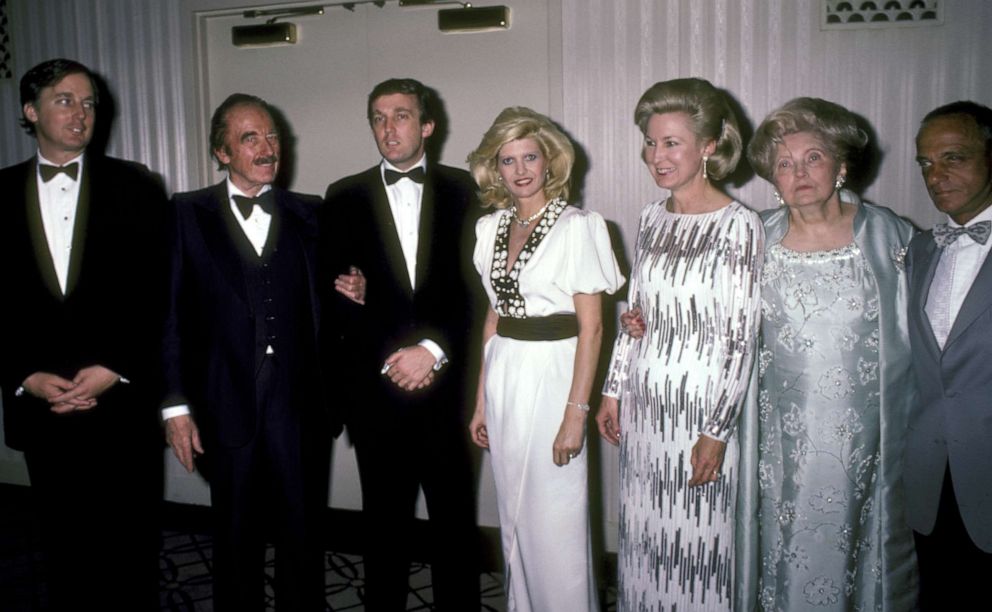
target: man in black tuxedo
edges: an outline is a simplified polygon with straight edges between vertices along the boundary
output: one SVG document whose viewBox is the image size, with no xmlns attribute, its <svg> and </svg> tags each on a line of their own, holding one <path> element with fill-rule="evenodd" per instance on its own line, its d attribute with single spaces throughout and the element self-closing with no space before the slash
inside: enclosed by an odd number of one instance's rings
<svg viewBox="0 0 992 612">
<path fill-rule="evenodd" d="M 210 145 L 214 157 L 229 176 L 223 183 L 173 197 L 169 308 L 163 346 L 168 397 L 163 412 L 168 442 L 185 469 L 193 471 L 195 458 L 210 482 L 214 530 L 214 610 L 244 612 L 264 609 L 264 545 L 267 537 L 276 543 L 275 593 L 279 610 L 324 610 L 322 547 L 319 524 L 327 500 L 328 432 L 323 413 L 316 347 L 319 307 L 315 286 L 316 211 L 321 200 L 274 187 L 279 166 L 280 140 L 271 109 L 262 99 L 244 94 L 232 94 L 215 111 L 211 122 Z"/>
<path fill-rule="evenodd" d="M 0 304 L 0 371 L 7 445 L 24 452 L 42 534 L 48 573 L 48 596 L 51 610 L 75 610 L 100 604 L 102 609 L 142 610 L 157 609 L 157 510 L 161 497 L 162 456 L 156 409 L 160 392 L 158 358 L 163 309 L 165 248 L 164 235 L 165 193 L 146 167 L 86 151 L 94 131 L 98 92 L 88 68 L 69 59 L 53 59 L 31 68 L 21 79 L 22 124 L 37 141 L 37 156 L 0 172 L 0 284 L 5 292 Z"/>
<path fill-rule="evenodd" d="M 473 331 L 469 285 L 475 214 L 478 208 L 473 181 L 466 172 L 427 161 L 425 145 L 435 129 L 438 104 L 432 91 L 413 79 L 391 79 L 376 86 L 368 97 L 367 114 L 382 161 L 370 169 L 329 186 L 321 216 L 322 288 L 335 324 L 325 335 L 325 350 L 335 356 L 331 366 L 340 379 L 338 411 L 356 448 L 367 533 L 365 557 L 366 586 L 365 602 L 370 612 L 405 610 L 411 532 L 419 486 L 423 486 L 430 520 L 430 557 L 435 604 L 439 610 L 467 611 L 479 609 L 479 578 L 473 478 L 464 417 L 468 365 L 478 360 L 468 348 Z M 335 295 L 330 279 L 352 267 L 360 268 L 368 282 L 363 305 Z"/>
</svg>

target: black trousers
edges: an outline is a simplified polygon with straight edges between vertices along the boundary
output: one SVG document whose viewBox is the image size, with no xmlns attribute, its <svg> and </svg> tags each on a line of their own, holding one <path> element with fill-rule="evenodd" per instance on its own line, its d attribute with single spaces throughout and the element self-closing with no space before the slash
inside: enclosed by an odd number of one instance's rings
<svg viewBox="0 0 992 612">
<path fill-rule="evenodd" d="M 365 603 L 367 612 L 395 612 L 406 610 L 412 529 L 419 486 L 423 488 L 429 516 L 430 534 L 428 555 L 431 566 L 435 610 L 461 612 L 480 609 L 479 547 L 473 470 L 467 443 L 467 430 L 456 415 L 441 413 L 428 404 L 411 407 L 369 405 L 364 407 L 364 415 L 349 424 L 349 435 L 355 447 L 361 481 L 365 532 Z"/>
<path fill-rule="evenodd" d="M 938 513 L 933 531 L 928 536 L 914 531 L 920 574 L 920 607 L 921 611 L 971 610 L 987 599 L 987 581 L 992 579 L 992 554 L 979 549 L 971 539 L 961 518 L 953 488 L 949 467 L 945 473 Z"/>
<path fill-rule="evenodd" d="M 158 610 L 158 558 L 161 530 L 160 517 L 163 470 L 163 443 L 155 415 L 156 406 L 146 406 L 148 418 L 118 423 L 97 414 L 74 413 L 60 418 L 46 434 L 38 437 L 24 451 L 45 560 L 48 609 L 55 611 L 75 611 L 86 608 L 116 611 Z"/>
<path fill-rule="evenodd" d="M 210 487 L 214 527 L 214 610 L 218 612 L 239 612 L 262 611 L 265 607 L 265 545 L 268 540 L 275 544 L 275 602 L 278 610 L 297 611 L 324 610 L 324 582 L 322 518 L 326 507 L 329 455 L 319 442 L 319 432 L 307 432 L 302 416 L 289 405 L 289 378 L 275 358 L 266 357 L 256 382 L 259 415 L 256 435 L 248 444 L 238 448 L 211 447 L 204 455 Z"/>
</svg>

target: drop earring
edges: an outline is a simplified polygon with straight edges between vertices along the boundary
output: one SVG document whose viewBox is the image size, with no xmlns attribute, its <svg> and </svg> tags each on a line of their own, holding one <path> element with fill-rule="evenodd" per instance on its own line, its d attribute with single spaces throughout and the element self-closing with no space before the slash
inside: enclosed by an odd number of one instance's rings
<svg viewBox="0 0 992 612">
<path fill-rule="evenodd" d="M 707 170 L 708 156 L 704 155 L 702 158 L 702 177 L 704 181 L 708 180 L 708 174 Z"/>
<path fill-rule="evenodd" d="M 840 174 L 837 178 L 835 182 L 835 190 L 839 190 L 844 186 L 846 179 L 845 175 Z"/>
<path fill-rule="evenodd" d="M 776 190 L 777 191 L 773 191 L 773 196 L 779 205 L 780 206 L 784 206 L 785 204 L 784 200 L 778 191 Z"/>
</svg>

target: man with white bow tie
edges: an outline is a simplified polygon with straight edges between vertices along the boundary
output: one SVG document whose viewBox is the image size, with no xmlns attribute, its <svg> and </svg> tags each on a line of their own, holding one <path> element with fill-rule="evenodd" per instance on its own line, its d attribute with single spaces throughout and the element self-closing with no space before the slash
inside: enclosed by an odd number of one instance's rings
<svg viewBox="0 0 992 612">
<path fill-rule="evenodd" d="M 992 573 L 992 262 L 989 258 L 992 216 L 992 109 L 970 101 L 944 105 L 925 116 L 917 136 L 917 157 L 927 189 L 936 208 L 948 215 L 948 221 L 914 237 L 906 258 L 910 290 L 909 311 L 910 338 L 919 392 L 907 431 L 905 477 L 908 521 L 915 531 L 921 578 L 921 606 L 923 610 L 970 609 L 985 598 L 985 582 Z"/>
</svg>

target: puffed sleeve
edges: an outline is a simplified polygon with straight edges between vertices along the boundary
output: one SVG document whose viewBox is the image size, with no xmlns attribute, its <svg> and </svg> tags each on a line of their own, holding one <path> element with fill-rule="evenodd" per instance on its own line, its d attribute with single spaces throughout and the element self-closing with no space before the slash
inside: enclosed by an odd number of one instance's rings
<svg viewBox="0 0 992 612">
<path fill-rule="evenodd" d="M 749 382 L 760 322 L 760 277 L 764 256 L 764 235 L 763 226 L 757 214 L 741 206 L 727 228 L 727 246 L 722 264 L 723 277 L 719 282 L 718 320 L 723 336 L 721 361 L 711 413 L 707 415 L 701 433 L 721 441 L 727 441 L 736 429 L 737 419 Z"/>
<path fill-rule="evenodd" d="M 577 293 L 588 294 L 604 293 L 613 294 L 622 286 L 625 280 L 621 272 L 613 250 L 606 224 L 602 216 L 595 212 L 576 210 L 567 220 L 567 257 L 563 258 L 561 272 L 556 277 L 554 282 L 564 292 L 573 295 Z"/>
</svg>

